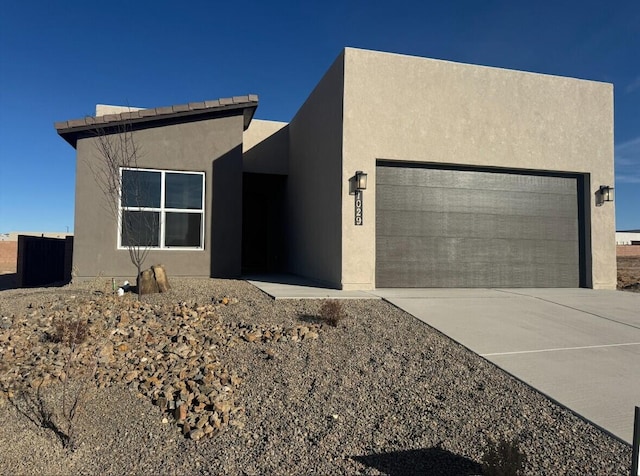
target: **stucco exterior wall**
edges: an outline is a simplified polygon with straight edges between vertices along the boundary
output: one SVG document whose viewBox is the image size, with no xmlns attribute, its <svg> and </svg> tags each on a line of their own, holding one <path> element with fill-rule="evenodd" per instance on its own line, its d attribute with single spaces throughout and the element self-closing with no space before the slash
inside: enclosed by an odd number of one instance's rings
<svg viewBox="0 0 640 476">
<path fill-rule="evenodd" d="M 293 273 L 315 279 L 331 286 L 340 287 L 342 280 L 342 227 L 341 223 L 342 205 L 342 134 L 343 56 L 341 53 L 315 88 L 289 125 L 290 142 L 290 153 L 289 174 L 287 182 L 288 208 L 288 268 Z"/>
<path fill-rule="evenodd" d="M 96 117 L 101 116 L 112 114 L 119 114 L 125 112 L 130 112 L 143 110 L 145 108 L 127 106 L 109 105 L 97 104 L 95 113 Z"/>
<path fill-rule="evenodd" d="M 139 149 L 138 167 L 182 171 L 199 171 L 205 173 L 205 234 L 203 250 L 151 250 L 145 262 L 146 267 L 156 263 L 164 264 L 170 276 L 239 276 L 241 260 L 242 191 L 242 147 L 243 115 L 150 128 L 136 131 L 132 135 Z M 117 250 L 117 223 L 96 183 L 90 164 L 99 164 L 94 138 L 78 139 L 77 148 L 75 213 L 74 274 L 79 279 L 97 276 L 135 277 L 136 271 L 130 260 L 128 250 Z M 212 226 L 212 222 L 224 224 L 218 227 Z M 128 275 L 122 276 L 123 270 L 128 270 Z"/>
<path fill-rule="evenodd" d="M 610 84 L 348 48 L 344 51 L 344 133 L 342 175 L 342 288 L 375 288 L 375 189 L 376 159 L 584 173 L 590 174 L 591 199 L 590 208 L 593 288 L 615 289 L 616 280 L 614 203 L 595 206 L 595 192 L 600 185 L 613 185 L 613 88 Z M 353 197 L 348 194 L 348 180 L 358 169 L 369 173 L 368 187 L 364 194 L 364 226 L 353 226 Z"/>
<path fill-rule="evenodd" d="M 283 122 L 260 120 L 254 119 L 243 135 L 243 167 L 245 172 L 285 175 L 288 173 L 289 155 L 289 134 L 288 123 Z"/>
</svg>

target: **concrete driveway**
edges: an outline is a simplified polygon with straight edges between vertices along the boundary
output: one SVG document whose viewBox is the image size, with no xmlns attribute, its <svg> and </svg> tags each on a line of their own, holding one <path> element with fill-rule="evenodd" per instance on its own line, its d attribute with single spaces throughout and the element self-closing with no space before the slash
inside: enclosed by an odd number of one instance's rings
<svg viewBox="0 0 640 476">
<path fill-rule="evenodd" d="M 634 406 L 640 406 L 640 294 L 582 289 L 378 289 L 370 293 L 381 297 L 442 332 L 553 399 L 630 444 L 633 436 Z"/>
</svg>

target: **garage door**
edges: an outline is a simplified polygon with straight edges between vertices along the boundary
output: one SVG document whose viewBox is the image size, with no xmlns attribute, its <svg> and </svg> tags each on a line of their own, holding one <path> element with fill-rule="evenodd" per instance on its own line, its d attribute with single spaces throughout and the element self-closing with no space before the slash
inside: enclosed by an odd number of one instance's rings
<svg viewBox="0 0 640 476">
<path fill-rule="evenodd" d="M 579 287 L 579 253 L 577 179 L 573 177 L 544 176 L 512 173 L 378 165 L 376 173 L 376 287 Z"/>
</svg>

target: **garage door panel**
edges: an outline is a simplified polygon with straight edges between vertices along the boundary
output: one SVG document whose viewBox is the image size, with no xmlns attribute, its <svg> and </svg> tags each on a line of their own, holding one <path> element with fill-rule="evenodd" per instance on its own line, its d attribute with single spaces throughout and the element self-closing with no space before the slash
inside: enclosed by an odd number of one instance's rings
<svg viewBox="0 0 640 476">
<path fill-rule="evenodd" d="M 559 177 L 487 172 L 419 168 L 385 167 L 384 170 L 377 169 L 380 173 L 375 180 L 378 185 L 386 185 L 437 188 L 477 189 L 539 193 L 540 190 L 545 190 L 550 193 L 575 196 L 575 186 L 571 178 L 558 180 Z"/>
<path fill-rule="evenodd" d="M 404 187 L 395 185 L 378 185 L 380 201 L 377 205 L 377 210 L 404 211 L 431 211 L 445 213 L 476 213 L 502 215 L 506 214 L 532 216 L 560 216 L 568 218 L 575 218 L 577 211 L 575 192 L 573 196 L 562 194 L 554 194 L 546 190 L 542 193 L 508 191 L 464 188 L 460 189 L 452 188 Z"/>
<path fill-rule="evenodd" d="M 486 287 L 550 287 L 548 283 L 568 279 L 575 273 L 572 265 L 561 264 L 552 268 L 548 266 L 539 266 L 502 264 L 488 265 L 480 263 L 468 264 L 462 274 L 455 269 L 433 265 L 426 266 L 422 263 L 411 262 L 402 264 L 395 262 L 385 266 L 385 272 L 389 272 L 389 276 L 380 275 L 379 279 L 387 279 L 392 278 L 395 284 L 387 286 L 381 285 L 377 287 L 440 287 L 463 288 Z M 487 276 L 491 276 L 492 284 L 487 285 Z"/>
<path fill-rule="evenodd" d="M 376 170 L 376 285 L 380 287 L 577 287 L 579 283 L 579 256 L 577 178 L 568 177 L 540 176 L 498 172 L 483 172 L 406 167 L 378 166 Z"/>
<path fill-rule="evenodd" d="M 387 261 L 437 263 L 442 266 L 448 266 L 452 263 L 463 264 L 475 263 L 488 264 L 542 264 L 553 265 L 560 263 L 576 266 L 578 262 L 578 256 L 576 252 L 576 244 L 572 242 L 555 242 L 535 240 L 518 240 L 457 238 L 409 237 L 380 237 L 381 248 L 390 250 L 385 255 L 379 257 L 381 262 Z M 422 255 L 429 259 L 419 259 Z"/>
<path fill-rule="evenodd" d="M 417 211 L 400 210 L 388 215 L 385 220 L 378 218 L 377 236 L 423 236 L 436 237 L 465 236 L 484 238 L 502 238 L 525 239 L 537 238 L 544 239 L 570 240 L 575 239 L 575 230 L 577 226 L 577 219 L 568 219 L 564 217 L 524 216 L 494 216 L 482 213 L 459 213 L 453 214 L 441 212 Z"/>
</svg>

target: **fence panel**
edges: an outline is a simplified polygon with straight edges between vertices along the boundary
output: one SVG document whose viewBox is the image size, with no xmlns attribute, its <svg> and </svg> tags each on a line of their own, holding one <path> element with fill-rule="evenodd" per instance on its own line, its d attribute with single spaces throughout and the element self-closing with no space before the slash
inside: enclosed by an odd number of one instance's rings
<svg viewBox="0 0 640 476">
<path fill-rule="evenodd" d="M 54 283 L 59 284 L 69 282 L 71 278 L 71 261 L 73 242 L 73 237 L 67 237 L 66 239 L 38 237 L 19 235 L 18 240 L 18 261 L 17 265 L 18 287 L 40 286 Z"/>
</svg>

